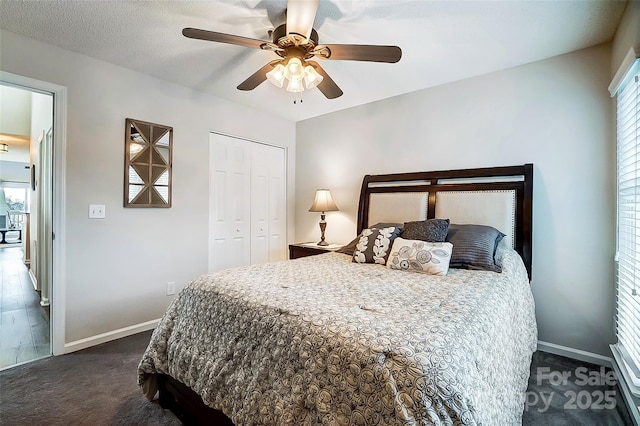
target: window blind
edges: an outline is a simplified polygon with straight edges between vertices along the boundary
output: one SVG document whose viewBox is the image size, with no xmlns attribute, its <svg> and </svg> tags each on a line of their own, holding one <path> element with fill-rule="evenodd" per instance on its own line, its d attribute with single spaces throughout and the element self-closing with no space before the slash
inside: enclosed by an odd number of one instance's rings
<svg viewBox="0 0 640 426">
<path fill-rule="evenodd" d="M 621 84 L 617 94 L 617 250 L 616 331 L 618 339 L 617 348 L 624 361 L 625 376 L 632 391 L 636 396 L 640 395 L 640 80 L 640 60 L 636 60 Z"/>
</svg>

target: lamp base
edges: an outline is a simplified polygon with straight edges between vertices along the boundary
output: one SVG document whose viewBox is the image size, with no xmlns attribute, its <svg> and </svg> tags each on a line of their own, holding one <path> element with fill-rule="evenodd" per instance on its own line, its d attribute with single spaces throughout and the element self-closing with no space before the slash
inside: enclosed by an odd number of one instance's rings
<svg viewBox="0 0 640 426">
<path fill-rule="evenodd" d="M 321 241 L 316 244 L 319 246 L 326 246 L 330 244 L 325 241 L 325 238 L 326 222 L 325 219 L 325 212 L 321 212 L 321 219 L 319 223 L 319 224 L 321 231 Z"/>
</svg>

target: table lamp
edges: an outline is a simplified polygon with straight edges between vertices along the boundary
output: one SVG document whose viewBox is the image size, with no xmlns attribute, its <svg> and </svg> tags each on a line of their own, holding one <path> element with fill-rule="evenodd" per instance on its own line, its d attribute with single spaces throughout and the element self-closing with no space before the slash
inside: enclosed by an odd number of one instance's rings
<svg viewBox="0 0 640 426">
<path fill-rule="evenodd" d="M 330 191 L 327 189 L 317 189 L 314 200 L 312 205 L 309 210 L 309 212 L 321 212 L 321 219 L 319 223 L 321 231 L 321 241 L 316 244 L 319 246 L 325 246 L 329 245 L 325 240 L 325 228 L 326 230 L 325 212 L 332 211 L 337 211 L 339 210 L 332 198 Z"/>
</svg>

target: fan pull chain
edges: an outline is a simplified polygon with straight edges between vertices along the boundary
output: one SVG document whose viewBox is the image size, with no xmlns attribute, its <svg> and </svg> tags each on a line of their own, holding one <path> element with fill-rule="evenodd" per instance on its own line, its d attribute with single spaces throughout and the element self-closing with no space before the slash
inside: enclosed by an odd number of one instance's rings
<svg viewBox="0 0 640 426">
<path fill-rule="evenodd" d="M 302 94 L 302 92 L 299 92 L 299 102 L 300 104 L 303 103 Z M 295 93 L 294 96 L 293 104 L 297 104 L 298 103 L 298 99 L 295 97 Z"/>
</svg>

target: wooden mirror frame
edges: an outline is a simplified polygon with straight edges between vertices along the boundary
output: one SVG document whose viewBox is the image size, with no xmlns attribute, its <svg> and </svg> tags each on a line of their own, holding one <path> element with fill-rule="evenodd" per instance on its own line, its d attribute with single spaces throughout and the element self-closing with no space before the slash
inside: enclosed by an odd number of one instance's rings
<svg viewBox="0 0 640 426">
<path fill-rule="evenodd" d="M 152 207 L 167 208 L 171 207 L 172 179 L 172 151 L 173 127 L 127 118 L 125 125 L 125 157 L 124 180 L 124 207 Z"/>
</svg>

